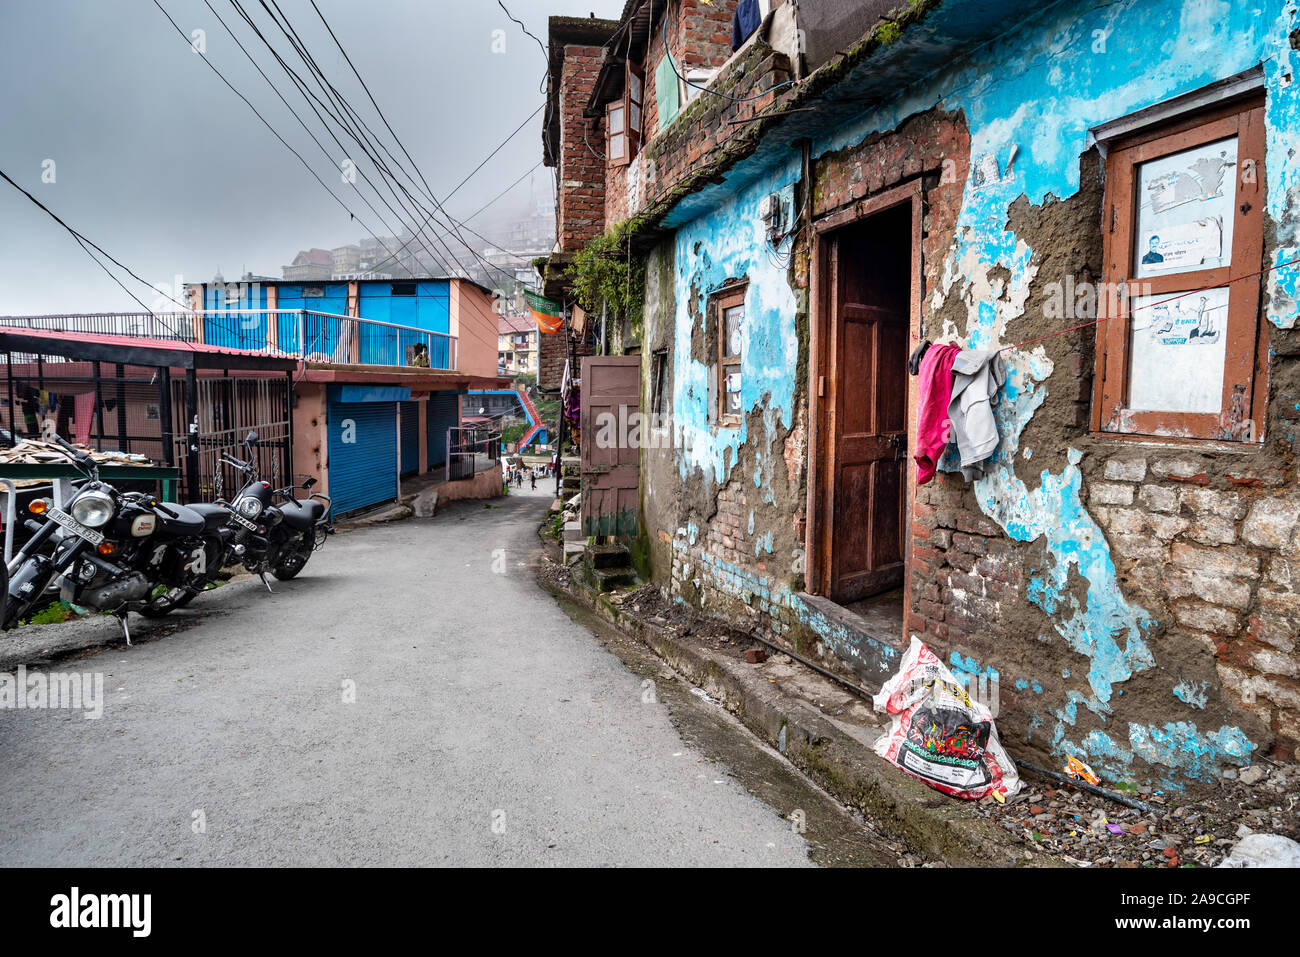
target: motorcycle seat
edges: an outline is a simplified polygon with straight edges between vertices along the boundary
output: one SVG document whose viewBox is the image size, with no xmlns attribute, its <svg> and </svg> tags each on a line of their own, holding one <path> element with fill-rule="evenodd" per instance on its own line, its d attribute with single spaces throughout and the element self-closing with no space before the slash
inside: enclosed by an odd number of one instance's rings
<svg viewBox="0 0 1300 957">
<path fill-rule="evenodd" d="M 203 518 L 205 531 L 214 531 L 225 526 L 229 520 L 230 511 L 223 506 L 213 503 L 195 503 L 188 506 L 188 508 Z"/>
<path fill-rule="evenodd" d="M 279 506 L 284 516 L 284 522 L 293 528 L 304 530 L 313 526 L 322 519 L 325 513 L 325 507 L 323 503 L 314 499 L 304 499 L 285 503 Z"/>
<path fill-rule="evenodd" d="M 170 533 L 180 535 L 200 533 L 205 530 L 205 518 L 191 506 L 187 506 L 174 503 L 168 503 L 164 506 L 174 514 L 170 515 L 160 509 L 156 510 L 159 528 Z"/>
</svg>

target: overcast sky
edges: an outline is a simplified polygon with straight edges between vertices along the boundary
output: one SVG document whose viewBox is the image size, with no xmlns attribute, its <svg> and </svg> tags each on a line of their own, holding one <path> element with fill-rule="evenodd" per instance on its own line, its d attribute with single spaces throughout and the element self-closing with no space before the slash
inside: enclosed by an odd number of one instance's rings
<svg viewBox="0 0 1300 957">
<path fill-rule="evenodd" d="M 198 55 L 150 0 L 0 0 L 0 168 L 69 223 L 152 283 L 205 280 L 219 269 L 229 281 L 247 270 L 276 277 L 301 247 L 342 245 L 367 235 L 202 61 L 205 56 L 253 104 L 348 206 L 380 235 L 389 234 L 293 118 L 202 0 L 158 0 L 186 34 L 203 29 L 207 52 Z M 490 0 L 315 0 L 440 200 L 544 100 L 539 88 L 546 66 L 541 49 Z M 139 310 L 138 306 L 91 261 L 66 231 L 0 179 L 0 314 Z M 472 213 L 541 160 L 540 113 L 446 204 L 456 218 Z M 308 0 L 277 0 L 323 70 L 374 130 L 383 127 Z M 341 157 L 285 74 L 227 0 L 208 0 L 338 161 Z M 506 0 L 506 6 L 545 42 L 547 17 L 552 14 L 617 17 L 624 0 Z M 553 171 L 542 166 L 500 202 L 522 212 L 530 199 L 553 196 Z M 240 1 L 287 61 L 302 72 L 301 64 L 257 0 Z M 492 236 L 488 212 L 469 224 Z M 156 297 L 128 280 L 133 291 L 149 305 Z M 395 227 L 398 219 L 372 197 L 379 212 Z M 50 161 L 55 182 L 42 182 Z"/>
</svg>

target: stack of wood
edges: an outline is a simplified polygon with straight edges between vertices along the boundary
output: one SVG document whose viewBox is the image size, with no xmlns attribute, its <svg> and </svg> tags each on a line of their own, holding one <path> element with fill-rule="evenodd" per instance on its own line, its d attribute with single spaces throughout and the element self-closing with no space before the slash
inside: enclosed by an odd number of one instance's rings
<svg viewBox="0 0 1300 957">
<path fill-rule="evenodd" d="M 21 439 L 15 446 L 0 448 L 0 465 L 9 464 L 42 464 L 65 465 L 70 463 L 68 454 L 59 446 L 52 442 L 31 438 Z M 109 450 L 98 451 L 77 443 L 73 443 L 78 450 L 88 453 L 93 460 L 101 464 L 147 466 L 153 463 L 145 455 Z"/>
</svg>

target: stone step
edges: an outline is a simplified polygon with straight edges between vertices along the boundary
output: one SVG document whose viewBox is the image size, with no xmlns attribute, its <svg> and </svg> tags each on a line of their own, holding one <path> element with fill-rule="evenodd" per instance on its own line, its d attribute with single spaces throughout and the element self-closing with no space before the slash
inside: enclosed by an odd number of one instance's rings
<svg viewBox="0 0 1300 957">
<path fill-rule="evenodd" d="M 564 561 L 566 565 L 573 565 L 579 563 L 586 548 L 585 542 L 574 542 L 566 541 L 563 545 L 563 549 Z"/>
<path fill-rule="evenodd" d="M 614 569 L 630 567 L 628 547 L 622 544 L 589 545 L 584 561 L 594 569 Z"/>
<path fill-rule="evenodd" d="M 564 522 L 563 532 L 564 542 L 580 542 L 585 543 L 587 537 L 582 531 L 581 523 L 577 521 Z"/>
<path fill-rule="evenodd" d="M 634 585 L 637 581 L 637 577 L 633 569 L 626 566 L 610 568 L 606 567 L 591 567 L 585 564 L 585 558 L 583 571 L 589 584 L 602 592 L 607 592 L 622 587 Z"/>
</svg>

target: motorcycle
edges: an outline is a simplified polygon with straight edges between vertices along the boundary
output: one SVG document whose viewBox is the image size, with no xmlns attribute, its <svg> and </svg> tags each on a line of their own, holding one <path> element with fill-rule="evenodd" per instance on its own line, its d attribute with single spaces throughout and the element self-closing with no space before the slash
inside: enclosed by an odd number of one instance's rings
<svg viewBox="0 0 1300 957">
<path fill-rule="evenodd" d="M 313 551 L 322 545 L 330 530 L 329 515 L 332 502 L 328 496 L 312 492 L 317 480 L 310 478 L 303 484 L 276 489 L 260 478 L 254 459 L 253 450 L 259 440 L 257 432 L 249 432 L 243 443 L 249 454 L 248 462 L 224 452 L 220 459 L 243 475 L 245 483 L 231 502 L 218 501 L 229 511 L 229 521 L 224 533 L 226 537 L 225 564 L 243 564 L 248 571 L 259 576 L 269 591 L 268 572 L 278 580 L 287 581 L 297 576 L 305 566 Z M 301 500 L 294 495 L 299 489 L 309 496 Z"/>
<path fill-rule="evenodd" d="M 127 616 L 131 610 L 155 618 L 188 604 L 205 586 L 219 566 L 224 548 L 221 534 L 230 514 L 222 505 L 162 503 L 149 493 L 123 492 L 100 480 L 94 458 L 55 435 L 54 440 L 87 479 L 63 509 L 43 497 L 27 504 L 32 517 L 23 524 L 33 533 L 8 564 L 3 615 L 0 625 L 5 631 L 24 618 L 57 580 L 62 598 L 72 604 L 116 615 L 130 644 Z"/>
</svg>

